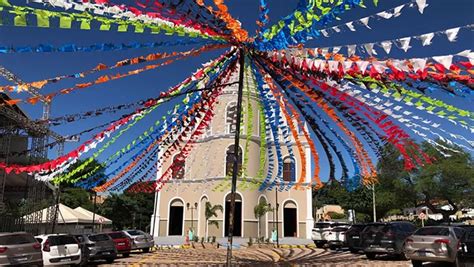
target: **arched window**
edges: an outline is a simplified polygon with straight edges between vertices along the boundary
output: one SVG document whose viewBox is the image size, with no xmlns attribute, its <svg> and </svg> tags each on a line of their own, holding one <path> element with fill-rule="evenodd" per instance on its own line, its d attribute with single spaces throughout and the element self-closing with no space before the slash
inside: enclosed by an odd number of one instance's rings
<svg viewBox="0 0 474 267">
<path fill-rule="evenodd" d="M 231 134 L 235 133 L 236 131 L 236 125 L 237 111 L 237 107 L 236 103 L 233 102 L 228 105 L 226 109 L 226 133 Z"/>
<path fill-rule="evenodd" d="M 185 174 L 185 160 L 181 158 L 180 159 L 178 155 L 175 155 L 173 158 L 173 163 L 174 167 L 172 169 L 172 175 L 173 179 L 183 179 Z"/>
<path fill-rule="evenodd" d="M 285 157 L 283 161 L 283 181 L 287 181 L 287 182 L 296 180 L 295 169 L 295 163 L 293 158 L 289 157 Z"/>
<path fill-rule="evenodd" d="M 228 147 L 226 153 L 226 175 L 227 175 L 231 176 L 233 171 L 234 155 L 234 145 L 232 145 Z M 242 167 L 242 150 L 239 146 L 238 152 L 239 156 L 237 160 L 238 164 L 238 173 L 240 174 Z"/>
</svg>

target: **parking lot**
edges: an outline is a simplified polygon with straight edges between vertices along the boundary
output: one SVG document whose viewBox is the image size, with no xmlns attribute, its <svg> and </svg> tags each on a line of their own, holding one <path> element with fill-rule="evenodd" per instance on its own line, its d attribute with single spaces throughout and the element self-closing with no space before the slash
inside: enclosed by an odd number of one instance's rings
<svg viewBox="0 0 474 267">
<path fill-rule="evenodd" d="M 310 265 L 338 267 L 340 266 L 371 267 L 407 267 L 412 266 L 410 261 L 404 261 L 388 257 L 378 257 L 374 260 L 369 260 L 362 254 L 352 254 L 347 251 L 336 251 L 314 248 L 290 248 L 286 249 L 254 248 L 242 248 L 233 251 L 233 260 L 236 265 L 275 266 L 306 266 Z M 170 249 L 158 250 L 148 253 L 133 253 L 127 258 L 119 258 L 112 264 L 100 264 L 100 266 L 197 266 L 224 265 L 226 258 L 226 249 Z M 438 267 L 442 267 L 442 264 L 426 264 L 423 266 Z M 464 266 L 469 267 L 474 266 L 474 264 Z"/>
</svg>

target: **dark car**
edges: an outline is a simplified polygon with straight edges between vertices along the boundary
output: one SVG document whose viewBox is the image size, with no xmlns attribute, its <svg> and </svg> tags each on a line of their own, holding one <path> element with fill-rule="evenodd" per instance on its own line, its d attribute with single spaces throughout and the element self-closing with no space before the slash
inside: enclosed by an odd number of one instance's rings
<svg viewBox="0 0 474 267">
<path fill-rule="evenodd" d="M 364 229 L 361 234 L 362 241 L 361 241 L 365 254 L 368 259 L 374 259 L 377 254 L 386 254 L 399 256 L 401 258 L 405 259 L 404 247 L 405 241 L 408 236 L 412 235 L 416 228 L 414 224 L 407 222 L 386 222 L 384 223 L 369 223 Z"/>
<path fill-rule="evenodd" d="M 460 261 L 462 262 L 466 262 L 473 263 L 473 267 L 474 265 L 474 226 L 470 225 L 467 225 L 459 227 L 465 230 L 465 232 L 462 238 L 461 237 L 460 249 L 458 253 Z"/>
<path fill-rule="evenodd" d="M 132 245 L 132 241 L 126 234 L 121 231 L 116 231 L 118 232 L 113 232 L 107 233 L 113 240 L 118 253 L 123 255 L 122 256 L 127 258 L 130 254 L 131 249 Z"/>
<path fill-rule="evenodd" d="M 108 263 L 112 263 L 117 257 L 117 251 L 114 242 L 110 236 L 104 233 L 100 233 L 96 234 L 87 234 L 75 235 L 76 239 L 87 248 L 87 257 L 89 261 L 98 260 L 104 260 Z"/>
<path fill-rule="evenodd" d="M 365 224 L 354 224 L 347 230 L 345 234 L 347 247 L 348 247 L 351 253 L 356 253 L 364 249 L 363 248 L 361 241 L 361 233 L 366 226 Z"/>
</svg>

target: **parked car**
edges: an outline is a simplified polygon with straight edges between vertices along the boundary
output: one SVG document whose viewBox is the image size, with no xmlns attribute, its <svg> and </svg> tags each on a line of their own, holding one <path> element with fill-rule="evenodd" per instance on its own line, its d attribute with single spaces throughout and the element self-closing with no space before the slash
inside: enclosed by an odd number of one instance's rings
<svg viewBox="0 0 474 267">
<path fill-rule="evenodd" d="M 334 227 L 343 226 L 348 226 L 348 224 L 347 223 L 343 223 L 328 221 L 326 222 L 319 222 L 315 223 L 314 227 L 312 230 L 312 239 L 317 247 L 319 248 L 323 248 L 328 242 L 328 236 L 331 231 Z"/>
<path fill-rule="evenodd" d="M 474 226 L 470 225 L 466 225 L 464 226 L 460 226 L 465 232 L 461 240 L 460 248 L 459 253 L 459 258 L 462 262 L 466 262 L 473 263 L 473 267 L 474 265 Z"/>
<path fill-rule="evenodd" d="M 124 232 L 118 231 L 117 232 L 113 232 L 107 233 L 113 240 L 115 244 L 115 248 L 116 248 L 118 253 L 123 255 L 121 256 L 126 257 L 128 257 L 132 248 L 132 241 Z"/>
<path fill-rule="evenodd" d="M 0 265 L 34 265 L 41 266 L 43 263 L 41 248 L 41 245 L 35 239 L 31 234 L 24 232 L 14 232 L 8 233 L 0 233 Z"/>
<path fill-rule="evenodd" d="M 72 235 L 66 234 L 51 234 L 49 235 L 40 235 L 35 237 L 41 244 L 42 248 L 43 264 L 46 265 L 64 265 L 81 264 L 81 250 L 78 242 Z"/>
<path fill-rule="evenodd" d="M 345 233 L 346 244 L 349 249 L 351 253 L 356 253 L 362 250 L 363 250 L 363 248 L 361 240 L 361 233 L 366 226 L 365 224 L 353 224 Z"/>
<path fill-rule="evenodd" d="M 369 223 L 364 229 L 361 234 L 363 250 L 368 259 L 374 259 L 377 254 L 386 254 L 399 256 L 400 258 L 405 259 L 404 247 L 405 239 L 412 234 L 416 229 L 414 224 L 407 222 L 386 222 L 382 223 Z"/>
<path fill-rule="evenodd" d="M 345 234 L 346 232 L 350 227 L 350 225 L 340 225 L 342 226 L 337 226 L 333 228 L 329 231 L 327 236 L 328 244 L 330 249 L 334 249 L 341 248 L 346 246 L 346 238 Z"/>
<path fill-rule="evenodd" d="M 84 243 L 87 250 L 87 255 L 88 261 L 100 260 L 104 260 L 108 263 L 112 263 L 117 257 L 117 251 L 114 243 L 111 237 L 104 233 L 98 233 L 96 234 L 83 234 L 74 236 L 80 241 Z"/>
<path fill-rule="evenodd" d="M 460 266 L 457 255 L 460 247 L 460 242 L 465 230 L 458 227 L 448 226 L 430 226 L 419 229 L 411 236 L 407 238 L 405 248 L 407 257 L 412 260 L 412 266 L 417 267 L 422 266 L 422 262 L 441 262 L 450 263 L 455 266 Z"/>
<path fill-rule="evenodd" d="M 152 236 L 140 230 L 125 230 L 123 231 L 132 241 L 132 250 L 141 250 L 146 253 L 150 251 L 150 250 L 154 245 L 154 241 Z"/>
</svg>

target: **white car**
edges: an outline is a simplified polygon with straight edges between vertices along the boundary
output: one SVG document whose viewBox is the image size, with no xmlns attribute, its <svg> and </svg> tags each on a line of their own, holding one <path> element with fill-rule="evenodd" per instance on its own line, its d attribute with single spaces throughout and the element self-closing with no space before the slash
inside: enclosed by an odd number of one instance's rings
<svg viewBox="0 0 474 267">
<path fill-rule="evenodd" d="M 81 250 L 78 242 L 72 235 L 66 234 L 51 234 L 49 235 L 39 235 L 35 237 L 36 239 L 41 245 L 43 257 L 43 265 L 63 265 L 80 264 L 81 260 Z"/>
<path fill-rule="evenodd" d="M 319 248 L 323 248 L 328 242 L 331 234 L 333 234 L 331 230 L 335 227 L 339 227 L 348 226 L 348 224 L 344 223 L 334 222 L 328 221 L 326 222 L 319 222 L 315 223 L 314 227 L 312 230 L 312 239 L 317 247 Z"/>
<path fill-rule="evenodd" d="M 326 237 L 328 242 L 329 248 L 332 249 L 342 248 L 342 247 L 346 246 L 346 239 L 345 235 L 346 231 L 351 227 L 348 225 L 341 225 L 333 228 L 329 231 Z"/>
</svg>

